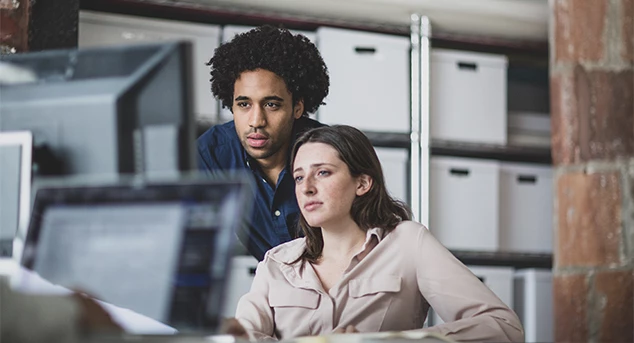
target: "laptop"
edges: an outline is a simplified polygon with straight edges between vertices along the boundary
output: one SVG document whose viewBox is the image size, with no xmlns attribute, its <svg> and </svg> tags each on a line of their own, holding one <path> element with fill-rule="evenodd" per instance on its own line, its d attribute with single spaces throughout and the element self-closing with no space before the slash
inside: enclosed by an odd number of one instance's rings
<svg viewBox="0 0 634 343">
<path fill-rule="evenodd" d="M 220 326 L 226 282 L 237 229 L 249 215 L 253 200 L 252 184 L 248 178 L 236 176 L 231 178 L 165 182 L 152 182 L 135 179 L 110 183 L 59 184 L 39 185 L 35 194 L 31 217 L 21 257 L 22 266 L 35 272 L 50 282 L 68 288 L 83 291 L 107 303 L 130 310 L 171 326 L 181 333 L 209 334 L 217 332 Z"/>
</svg>

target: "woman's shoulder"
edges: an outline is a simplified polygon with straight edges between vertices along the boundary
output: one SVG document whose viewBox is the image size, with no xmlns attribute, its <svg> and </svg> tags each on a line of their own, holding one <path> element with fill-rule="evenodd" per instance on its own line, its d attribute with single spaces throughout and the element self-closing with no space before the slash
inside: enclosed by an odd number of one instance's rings
<svg viewBox="0 0 634 343">
<path fill-rule="evenodd" d="M 304 237 L 295 239 L 272 248 L 266 252 L 264 258 L 263 262 L 266 263 L 275 262 L 280 263 L 289 264 L 297 260 L 303 253 L 306 247 L 305 239 Z"/>
<path fill-rule="evenodd" d="M 426 233 L 429 231 L 428 230 L 424 225 L 420 223 L 415 221 L 407 220 L 408 221 L 403 221 L 396 226 L 394 230 L 392 230 L 392 232 L 397 233 L 405 233 L 410 234 L 413 232 L 422 233 Z"/>
<path fill-rule="evenodd" d="M 391 236 L 391 241 L 399 242 L 396 245 L 403 247 L 411 247 L 412 249 L 416 248 L 425 237 L 431 234 L 427 228 L 422 224 L 417 221 L 403 221 L 400 223 L 392 230 L 385 237 Z"/>
</svg>

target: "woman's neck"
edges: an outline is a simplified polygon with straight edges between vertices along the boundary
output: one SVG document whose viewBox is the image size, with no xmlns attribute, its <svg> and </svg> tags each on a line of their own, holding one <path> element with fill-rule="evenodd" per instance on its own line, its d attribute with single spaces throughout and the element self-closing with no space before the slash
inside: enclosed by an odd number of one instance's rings
<svg viewBox="0 0 634 343">
<path fill-rule="evenodd" d="M 322 228 L 322 234 L 324 243 L 322 253 L 322 259 L 337 259 L 346 258 L 359 252 L 366 238 L 366 234 L 352 219 L 335 227 Z"/>
</svg>

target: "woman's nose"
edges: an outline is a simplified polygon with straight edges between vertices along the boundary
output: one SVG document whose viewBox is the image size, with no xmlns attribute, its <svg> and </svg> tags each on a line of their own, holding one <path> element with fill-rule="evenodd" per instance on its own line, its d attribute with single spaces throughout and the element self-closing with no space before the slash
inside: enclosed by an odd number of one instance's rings
<svg viewBox="0 0 634 343">
<path fill-rule="evenodd" d="M 302 192 L 307 195 L 309 195 L 314 194 L 316 190 L 315 189 L 313 182 L 311 178 L 306 178 L 302 184 Z"/>
</svg>

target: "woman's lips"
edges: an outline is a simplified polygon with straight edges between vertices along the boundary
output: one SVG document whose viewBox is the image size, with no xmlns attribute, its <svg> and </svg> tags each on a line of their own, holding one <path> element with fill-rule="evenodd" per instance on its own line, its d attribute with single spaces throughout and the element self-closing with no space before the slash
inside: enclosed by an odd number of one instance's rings
<svg viewBox="0 0 634 343">
<path fill-rule="evenodd" d="M 323 204 L 319 202 L 310 202 L 303 206 L 306 211 L 313 211 L 320 207 Z"/>
</svg>

